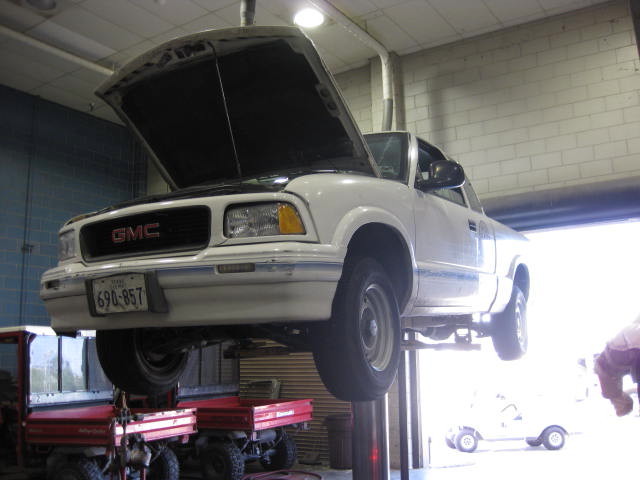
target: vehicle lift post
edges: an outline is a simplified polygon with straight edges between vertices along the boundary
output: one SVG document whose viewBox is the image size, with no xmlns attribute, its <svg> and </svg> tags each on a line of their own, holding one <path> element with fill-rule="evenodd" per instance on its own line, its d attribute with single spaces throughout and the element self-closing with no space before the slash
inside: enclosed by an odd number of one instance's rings
<svg viewBox="0 0 640 480">
<path fill-rule="evenodd" d="M 389 480 L 390 476 L 389 465 L 388 426 L 388 404 L 387 395 L 374 401 L 352 402 L 353 422 L 352 449 L 353 480 Z"/>
</svg>

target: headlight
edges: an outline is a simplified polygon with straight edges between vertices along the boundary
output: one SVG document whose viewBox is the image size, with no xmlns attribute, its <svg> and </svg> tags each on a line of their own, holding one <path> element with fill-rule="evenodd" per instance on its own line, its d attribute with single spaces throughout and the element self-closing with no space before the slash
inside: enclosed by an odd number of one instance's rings
<svg viewBox="0 0 640 480">
<path fill-rule="evenodd" d="M 306 233 L 304 226 L 295 207 L 291 204 L 278 202 L 238 206 L 234 206 L 228 209 L 225 216 L 225 236 L 232 238 L 255 237 L 300 234 Z"/>
<path fill-rule="evenodd" d="M 65 232 L 64 232 L 59 235 L 58 252 L 58 259 L 62 261 L 66 260 L 75 256 L 75 230 L 70 230 Z"/>
</svg>

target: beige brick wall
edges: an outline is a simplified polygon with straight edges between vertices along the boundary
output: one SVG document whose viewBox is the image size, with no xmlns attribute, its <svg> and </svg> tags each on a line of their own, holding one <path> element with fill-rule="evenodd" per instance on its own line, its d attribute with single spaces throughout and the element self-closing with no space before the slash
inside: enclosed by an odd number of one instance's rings
<svg viewBox="0 0 640 480">
<path fill-rule="evenodd" d="M 626 0 L 621 0 L 401 57 L 401 62 L 407 129 L 442 147 L 464 166 L 478 193 L 484 198 L 640 175 L 640 65 Z M 366 68 L 338 75 L 338 81 L 363 131 L 377 129 L 381 121 L 381 101 L 379 69 L 375 63 L 368 78 Z M 371 88 L 370 102 L 366 101 L 366 88 Z"/>
</svg>

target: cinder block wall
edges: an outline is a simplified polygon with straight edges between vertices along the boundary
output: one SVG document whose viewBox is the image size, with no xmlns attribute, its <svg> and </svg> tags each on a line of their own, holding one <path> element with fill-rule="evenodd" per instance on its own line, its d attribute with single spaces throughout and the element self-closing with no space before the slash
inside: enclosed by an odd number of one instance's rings
<svg viewBox="0 0 640 480">
<path fill-rule="evenodd" d="M 640 175 L 640 106 L 638 92 L 640 85 L 640 66 L 627 1 L 621 0 L 400 57 L 407 129 L 442 147 L 463 165 L 479 194 L 485 198 Z M 362 130 L 367 131 L 381 124 L 381 91 L 379 69 L 373 68 L 369 83 L 372 89 L 371 119 L 362 111 L 362 92 L 355 83 L 362 70 L 337 75 L 340 83 L 349 85 L 344 92 L 350 105 L 355 105 Z"/>
<path fill-rule="evenodd" d="M 40 277 L 43 271 L 57 264 L 57 232 L 66 220 L 78 214 L 93 211 L 144 193 L 146 173 L 141 151 L 123 127 L 43 100 L 0 85 L 0 327 L 24 324 L 49 325 L 49 318 L 38 294 Z"/>
<path fill-rule="evenodd" d="M 364 132 L 368 132 L 375 131 L 372 122 L 372 99 L 371 70 L 369 65 L 361 68 L 349 71 L 336 76 L 336 80 L 341 91 L 353 116 L 359 127 Z M 380 95 L 380 102 L 382 101 Z"/>
</svg>

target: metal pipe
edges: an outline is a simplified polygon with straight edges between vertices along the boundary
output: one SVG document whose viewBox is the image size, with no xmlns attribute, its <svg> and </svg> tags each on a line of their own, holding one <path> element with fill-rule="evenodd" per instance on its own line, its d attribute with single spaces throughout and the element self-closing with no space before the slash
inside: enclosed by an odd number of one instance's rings
<svg viewBox="0 0 640 480">
<path fill-rule="evenodd" d="M 388 431 L 388 413 L 387 394 L 378 400 L 370 401 L 352 402 L 353 422 L 352 445 L 353 480 L 390 480 L 389 462 Z"/>
<path fill-rule="evenodd" d="M 420 389 L 420 377 L 418 373 L 418 352 L 415 350 L 408 351 L 410 398 L 410 409 L 411 415 L 410 424 L 412 445 L 411 443 L 412 463 L 412 468 L 416 469 L 423 468 L 424 464 L 423 455 L 422 429 L 421 414 Z M 409 340 L 416 340 L 416 332 L 409 332 Z"/>
<path fill-rule="evenodd" d="M 399 430 L 400 478 L 402 480 L 409 480 L 409 454 L 408 431 L 408 419 L 407 370 L 406 366 L 407 352 L 401 350 L 400 357 L 400 361 L 397 376 L 397 380 L 399 400 Z"/>
<path fill-rule="evenodd" d="M 255 12 L 256 0 L 242 0 L 240 13 L 241 17 L 241 23 L 240 23 L 242 27 L 254 25 L 255 23 Z"/>
<path fill-rule="evenodd" d="M 0 26 L 0 35 L 6 36 L 14 39 L 20 42 L 31 46 L 76 64 L 84 68 L 88 69 L 106 76 L 110 76 L 114 73 L 113 70 L 85 59 L 61 49 L 53 46 L 21 33 L 1 25 Z"/>
<path fill-rule="evenodd" d="M 379 56 L 381 61 L 382 77 L 383 103 L 383 116 L 382 131 L 390 130 L 392 125 L 393 109 L 393 73 L 391 57 L 389 52 L 386 47 L 344 14 L 327 0 L 310 0 L 310 3 L 323 12 L 354 35 L 360 41 L 374 50 Z"/>
</svg>

